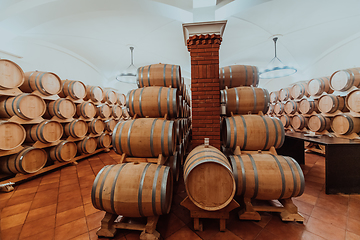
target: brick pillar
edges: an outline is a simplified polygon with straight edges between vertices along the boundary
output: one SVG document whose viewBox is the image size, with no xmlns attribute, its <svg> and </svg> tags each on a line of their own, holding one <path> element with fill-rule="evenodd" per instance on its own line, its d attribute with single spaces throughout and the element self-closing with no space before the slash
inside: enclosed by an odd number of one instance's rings
<svg viewBox="0 0 360 240">
<path fill-rule="evenodd" d="M 222 38 L 217 34 L 201 34 L 192 36 L 187 39 L 187 45 L 191 58 L 191 81 L 192 103 L 192 148 L 193 148 L 204 143 L 204 138 L 209 138 L 211 145 L 219 149 L 220 149 L 220 98 L 219 75 L 219 50 Z"/>
</svg>

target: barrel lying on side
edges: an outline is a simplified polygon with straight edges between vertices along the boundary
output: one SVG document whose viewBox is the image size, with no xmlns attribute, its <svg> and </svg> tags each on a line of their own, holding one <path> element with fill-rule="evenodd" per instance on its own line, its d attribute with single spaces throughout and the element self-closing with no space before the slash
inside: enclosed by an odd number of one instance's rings
<svg viewBox="0 0 360 240">
<path fill-rule="evenodd" d="M 304 97 L 309 97 L 308 89 L 307 84 L 306 82 L 298 82 L 293 85 L 290 90 L 290 93 L 293 99 L 300 99 Z"/>
<path fill-rule="evenodd" d="M 285 111 L 285 107 L 284 103 L 280 102 L 277 102 L 274 107 L 274 113 L 278 115 L 280 115 L 284 113 Z"/>
<path fill-rule="evenodd" d="M 285 199 L 287 198 L 300 196 L 303 194 L 305 187 L 305 181 L 303 173 L 298 163 L 290 157 L 268 154 L 244 154 L 238 155 L 230 156 L 230 160 L 233 170 L 235 180 L 237 187 L 237 195 L 249 198 L 263 200 Z"/>
<path fill-rule="evenodd" d="M 100 119 L 93 119 L 92 121 L 88 123 L 89 129 L 88 127 L 88 131 L 89 133 L 98 134 L 102 133 L 104 130 L 105 126 L 104 122 Z"/>
<path fill-rule="evenodd" d="M 293 98 L 290 93 L 291 89 L 290 87 L 286 88 L 283 88 L 279 90 L 279 100 L 281 101 L 285 101 L 293 99 Z"/>
<path fill-rule="evenodd" d="M 344 113 L 342 114 L 337 115 L 332 119 L 331 123 L 331 127 L 334 132 L 341 135 L 348 135 L 354 133 L 359 133 L 360 131 L 360 118 L 354 117 L 348 113 Z"/>
<path fill-rule="evenodd" d="M 49 154 L 50 158 L 54 161 L 65 162 L 71 161 L 76 155 L 77 153 L 77 147 L 75 142 L 67 141 L 62 141 L 62 142 L 55 146 L 51 148 Z"/>
<path fill-rule="evenodd" d="M 98 105 L 96 107 L 96 116 L 98 116 L 102 118 L 107 118 L 111 116 L 112 110 L 111 112 L 111 107 L 106 103 Z"/>
<path fill-rule="evenodd" d="M 64 125 L 64 132 L 66 136 L 70 136 L 76 138 L 81 138 L 85 136 L 87 134 L 88 130 L 88 123 L 80 119 L 76 119 Z"/>
<path fill-rule="evenodd" d="M 306 128 L 307 128 L 308 124 L 308 121 L 309 117 L 306 117 L 302 115 L 298 114 L 292 117 L 291 122 L 292 127 L 296 130 L 302 130 Z"/>
<path fill-rule="evenodd" d="M 91 193 L 91 198 L 93 206 L 97 209 L 127 217 L 142 217 L 155 216 L 169 213 L 172 200 L 172 191 L 173 189 L 172 174 L 168 166 L 146 163 L 125 163 L 114 165 L 108 165 L 101 169 L 94 181 Z"/>
<path fill-rule="evenodd" d="M 96 139 L 93 137 L 85 137 L 85 138 L 77 143 L 78 152 L 84 154 L 89 154 L 95 152 L 96 149 L 98 144 L 97 143 Z"/>
<path fill-rule="evenodd" d="M 59 122 L 50 120 L 45 120 L 38 124 L 32 125 L 25 125 L 26 130 L 27 134 L 26 141 L 29 142 L 34 142 L 39 141 L 43 143 L 49 143 L 54 142 L 58 140 L 62 137 L 63 133 L 63 128 L 61 124 Z"/>
<path fill-rule="evenodd" d="M 10 150 L 14 149 L 18 147 L 25 141 L 26 137 L 26 132 L 23 126 L 19 124 L 14 122 L 4 121 L 0 121 L 0 150 Z"/>
<path fill-rule="evenodd" d="M 61 84 L 61 79 L 55 74 L 50 72 L 32 71 L 30 72 L 26 72 L 25 75 L 25 80 L 20 89 L 24 92 L 30 93 L 34 91 L 37 91 L 44 95 L 48 96 L 58 94 L 61 90 L 62 82 Z"/>
<path fill-rule="evenodd" d="M 301 100 L 299 104 L 299 112 L 303 114 L 312 114 L 314 112 L 319 112 L 318 107 L 318 100 L 313 100 L 304 98 L 304 99 Z"/>
<path fill-rule="evenodd" d="M 84 99 L 85 100 L 90 100 L 94 102 L 100 102 L 102 101 L 104 96 L 103 95 L 103 89 L 101 87 L 97 86 L 91 86 L 87 85 L 86 88 L 86 95 Z"/>
<path fill-rule="evenodd" d="M 121 105 L 119 106 L 124 106 L 126 103 L 126 98 L 125 94 L 119 93 L 117 93 L 117 104 Z"/>
<path fill-rule="evenodd" d="M 114 129 L 117 123 L 117 120 L 116 120 L 112 118 L 110 119 L 109 119 L 105 121 L 104 122 L 105 126 L 105 130 L 109 132 L 112 132 Z"/>
<path fill-rule="evenodd" d="M 350 92 L 349 92 L 346 97 L 345 102 L 348 109 L 354 112 L 360 113 L 360 90 L 358 89 L 355 90 Z"/>
<path fill-rule="evenodd" d="M 289 128 L 291 124 L 291 118 L 287 115 L 281 115 L 280 117 L 280 121 L 281 121 L 284 127 L 285 128 Z"/>
<path fill-rule="evenodd" d="M 25 77 L 24 73 L 20 66 L 19 66 L 15 63 L 9 60 L 4 59 L 0 59 L 0 89 L 10 89 L 19 87 L 24 83 Z"/>
<path fill-rule="evenodd" d="M 299 107 L 299 103 L 293 100 L 288 100 L 285 104 L 284 106 L 284 110 L 286 114 L 294 114 L 298 112 Z"/>
<path fill-rule="evenodd" d="M 318 105 L 319 110 L 323 113 L 334 113 L 338 110 L 343 111 L 341 112 L 346 112 L 349 110 L 346 108 L 345 101 L 345 97 L 338 96 L 330 94 L 326 95 L 324 95 L 319 98 Z"/>
<path fill-rule="evenodd" d="M 324 93 L 328 93 L 330 94 L 334 92 L 330 87 L 330 77 L 323 77 L 321 78 L 317 78 L 311 79 L 308 83 L 307 88 L 308 86 L 308 91 L 311 96 L 317 97 Z"/>
<path fill-rule="evenodd" d="M 111 112 L 111 116 L 113 116 L 115 118 L 120 118 L 122 115 L 122 110 L 120 106 L 121 105 L 113 105 L 111 109 L 112 110 Z"/>
<path fill-rule="evenodd" d="M 275 103 L 279 101 L 279 91 L 273 91 L 275 92 L 270 92 L 269 96 L 270 100 L 271 103 Z"/>
<path fill-rule="evenodd" d="M 316 132 L 321 132 L 325 130 L 329 130 L 331 126 L 330 123 L 331 123 L 331 119 L 320 114 L 316 114 L 311 116 L 308 121 L 308 127 L 311 131 Z"/>
<path fill-rule="evenodd" d="M 257 86 L 259 82 L 259 75 L 258 68 L 255 66 L 241 65 L 233 65 L 231 66 L 227 66 L 219 69 L 219 73 L 220 89 L 224 89 L 226 86 L 229 88 L 244 86 L 252 86 L 257 87 Z"/>
<path fill-rule="evenodd" d="M 77 104 L 76 109 L 76 117 L 82 117 L 86 119 L 90 119 L 95 117 L 96 113 L 96 107 L 93 103 L 89 101 L 90 102 L 84 102 L 80 104 Z"/>
<path fill-rule="evenodd" d="M 108 133 L 102 133 L 97 139 L 97 141 L 98 147 L 103 148 L 108 148 L 111 144 L 111 135 Z"/>
<path fill-rule="evenodd" d="M 333 90 L 338 91 L 345 91 L 350 90 L 353 86 L 358 87 L 360 87 L 360 68 L 349 68 L 351 69 L 339 70 L 337 71 L 332 74 L 330 78 L 330 85 Z"/>
<path fill-rule="evenodd" d="M 81 81 L 63 80 L 62 81 L 62 86 L 61 90 L 58 95 L 62 98 L 69 97 L 75 100 L 83 99 L 86 95 L 86 87 Z"/>
<path fill-rule="evenodd" d="M 105 90 L 104 91 L 104 97 L 102 101 L 102 102 L 106 103 L 105 102 L 109 104 L 115 104 L 117 101 L 117 96 L 116 92 L 112 90 L 107 89 Z"/>
<path fill-rule="evenodd" d="M 137 82 L 139 88 L 150 86 L 157 86 L 170 87 L 180 89 L 181 73 L 180 66 L 176 65 L 164 64 L 151 64 L 153 65 L 144 66 L 137 69 Z"/>
<path fill-rule="evenodd" d="M 44 115 L 45 118 L 50 118 L 55 116 L 61 119 L 67 119 L 71 118 L 75 115 L 76 111 L 76 107 L 72 100 L 64 98 L 60 98 L 54 101 L 49 101 L 47 104 L 47 109 L 45 114 Z"/>
</svg>

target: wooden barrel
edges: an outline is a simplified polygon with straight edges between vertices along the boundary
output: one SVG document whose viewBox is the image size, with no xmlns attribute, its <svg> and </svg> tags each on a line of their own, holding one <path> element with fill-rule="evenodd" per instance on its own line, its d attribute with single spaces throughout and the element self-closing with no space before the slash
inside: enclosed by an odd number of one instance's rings
<svg viewBox="0 0 360 240">
<path fill-rule="evenodd" d="M 312 115 L 308 120 L 308 127 L 311 131 L 316 132 L 321 132 L 325 130 L 329 130 L 331 127 L 331 119 L 320 114 L 315 114 L 317 115 Z"/>
<path fill-rule="evenodd" d="M 298 82 L 293 85 L 290 90 L 290 93 L 293 99 L 300 99 L 304 97 L 308 97 L 310 96 L 308 92 L 307 86 L 307 82 Z"/>
<path fill-rule="evenodd" d="M 285 104 L 284 106 L 284 110 L 286 114 L 294 114 L 298 112 L 299 107 L 299 103 L 293 100 L 288 100 Z"/>
<path fill-rule="evenodd" d="M 166 161 L 165 165 L 170 167 L 172 173 L 173 179 L 176 182 L 178 182 L 180 173 L 180 163 L 181 165 L 180 158 L 181 154 L 180 153 L 176 151 L 173 155 L 174 156 L 170 156 L 168 160 Z"/>
<path fill-rule="evenodd" d="M 309 118 L 299 114 L 292 116 L 291 123 L 292 127 L 296 130 L 302 130 L 306 128 L 307 128 L 308 124 L 308 120 Z"/>
<path fill-rule="evenodd" d="M 76 105 L 76 117 L 82 117 L 86 119 L 90 119 L 95 117 L 96 115 L 96 107 L 93 103 L 89 101 L 90 102 L 85 102 Z"/>
<path fill-rule="evenodd" d="M 76 107 L 72 100 L 64 98 L 59 98 L 59 99 L 52 101 L 47 102 L 47 108 L 44 117 L 49 119 L 55 116 L 56 117 L 62 119 L 67 119 L 71 118 L 75 115 L 76 111 Z"/>
<path fill-rule="evenodd" d="M 148 87 L 132 90 L 128 93 L 127 100 L 127 106 L 129 110 L 129 113 L 132 117 L 136 114 L 141 117 L 146 117 L 144 116 L 153 117 L 162 117 L 166 114 L 171 118 L 176 118 L 179 114 L 179 100 L 178 93 L 177 89 L 173 88 L 161 87 L 156 86 L 152 87 Z"/>
<path fill-rule="evenodd" d="M 92 137 L 85 137 L 85 138 L 77 143 L 77 148 L 79 153 L 84 154 L 89 154 L 94 153 L 97 147 L 97 142 L 96 138 Z"/>
<path fill-rule="evenodd" d="M 257 87 L 259 82 L 259 75 L 258 68 L 255 66 L 241 65 L 234 65 L 230 66 L 227 66 L 219 69 L 219 73 L 220 89 L 225 89 L 226 85 L 229 88 L 244 86 L 252 86 Z"/>
<path fill-rule="evenodd" d="M 104 122 L 105 126 L 105 130 L 109 132 L 112 132 L 114 129 L 117 123 L 117 120 L 110 118 L 112 119 L 109 119 L 105 121 Z"/>
<path fill-rule="evenodd" d="M 312 79 L 309 81 L 307 86 L 309 94 L 312 96 L 317 97 L 322 95 L 320 94 L 326 93 L 330 94 L 334 92 L 330 87 L 330 77 L 322 77 L 320 78 L 316 78 Z"/>
<path fill-rule="evenodd" d="M 57 94 L 62 98 L 69 97 L 75 100 L 83 99 L 86 95 L 86 88 L 85 84 L 80 81 L 64 80 L 62 80 L 62 84 L 61 91 Z"/>
<path fill-rule="evenodd" d="M 115 91 L 109 89 L 105 89 L 103 95 L 104 93 L 104 97 L 102 101 L 102 102 L 110 104 L 115 104 L 117 101 L 117 95 Z"/>
<path fill-rule="evenodd" d="M 75 158 L 75 157 L 77 153 L 77 147 L 75 142 L 64 140 L 66 141 L 63 141 L 54 147 L 51 148 L 49 154 L 50 157 L 53 161 L 66 162 L 70 161 Z"/>
<path fill-rule="evenodd" d="M 39 141 L 43 143 L 49 143 L 54 142 L 58 140 L 62 137 L 63 133 L 63 128 L 61 124 L 59 122 L 51 120 L 45 120 L 41 122 L 41 123 L 33 125 L 25 125 L 26 133 L 26 141 L 29 142 L 34 142 Z"/>
<path fill-rule="evenodd" d="M 260 111 L 265 114 L 267 111 L 270 103 L 269 94 L 267 90 L 262 88 L 256 88 L 252 87 L 236 87 L 229 89 L 220 90 L 221 94 L 221 98 L 223 98 L 225 102 L 227 115 L 230 116 L 232 111 L 233 114 L 238 114 L 257 113 Z"/>
<path fill-rule="evenodd" d="M 227 148 L 235 149 L 237 145 L 242 150 L 268 150 L 272 146 L 278 148 L 282 146 L 285 139 L 284 127 L 278 118 L 274 118 L 266 116 L 254 115 L 238 115 L 223 119 L 222 125 L 222 141 Z"/>
<path fill-rule="evenodd" d="M 30 72 L 25 72 L 25 79 L 24 83 L 20 86 L 20 89 L 24 92 L 30 93 L 34 91 L 37 91 L 46 96 L 58 94 L 61 90 L 62 83 L 60 78 L 55 74 L 51 72 L 32 71 Z"/>
<path fill-rule="evenodd" d="M 125 94 L 119 93 L 117 93 L 117 103 L 122 106 L 124 106 L 126 103 L 126 98 Z"/>
<path fill-rule="evenodd" d="M 354 133 L 359 133 L 360 131 L 360 118 L 354 117 L 352 115 L 345 113 L 337 115 L 332 119 L 331 124 L 331 129 L 336 133 L 342 135 L 348 135 Z"/>
<path fill-rule="evenodd" d="M 111 107 L 106 103 L 98 105 L 96 107 L 96 116 L 98 116 L 102 118 L 109 118 L 111 116 L 112 112 Z"/>
<path fill-rule="evenodd" d="M 111 144 L 111 135 L 108 133 L 103 133 L 95 140 L 97 140 L 97 144 L 99 148 L 108 148 Z"/>
<path fill-rule="evenodd" d="M 199 145 L 190 152 L 185 161 L 183 171 L 184 169 L 184 181 L 187 194 L 190 200 L 199 208 L 209 211 L 219 210 L 227 206 L 232 200 L 236 191 L 236 184 L 232 172 L 231 167 L 225 155 L 216 148 L 211 146 L 205 147 L 205 145 Z"/>
<path fill-rule="evenodd" d="M 123 122 L 119 122 L 116 126 L 113 132 L 113 147 L 116 153 L 121 154 L 125 153 L 129 156 L 142 157 L 157 157 L 161 154 L 164 156 L 171 156 L 175 152 L 176 140 L 174 121 L 171 121 L 154 118 L 140 118 L 138 119 L 130 120 Z"/>
<path fill-rule="evenodd" d="M 345 100 L 346 106 L 348 109 L 354 112 L 360 113 L 360 90 L 358 89 L 355 90 L 348 93 Z"/>
<path fill-rule="evenodd" d="M 281 115 L 280 117 L 280 121 L 281 121 L 284 127 L 285 128 L 289 128 L 291 124 L 291 117 L 287 115 Z"/>
<path fill-rule="evenodd" d="M 169 213 L 171 205 L 173 192 L 173 187 L 172 174 L 168 166 L 160 165 L 149 163 L 121 163 L 123 164 L 109 165 L 103 167 L 97 175 L 94 181 L 91 193 L 91 198 L 93 206 L 100 210 L 126 217 L 144 217 L 155 216 Z"/>
<path fill-rule="evenodd" d="M 104 96 L 103 95 L 103 89 L 101 87 L 97 86 L 91 86 L 87 85 L 86 88 L 86 95 L 84 99 L 85 100 L 90 100 L 94 102 L 100 102 L 102 101 Z"/>
<path fill-rule="evenodd" d="M 274 107 L 274 113 L 278 115 L 279 115 L 283 114 L 285 110 L 285 106 L 284 103 L 280 102 L 277 102 Z"/>
<path fill-rule="evenodd" d="M 0 150 L 11 150 L 16 148 L 22 144 L 25 141 L 26 137 L 26 132 L 23 126 L 19 124 L 14 122 L 4 121 L 0 121 Z"/>
<path fill-rule="evenodd" d="M 279 90 L 279 100 L 281 101 L 285 101 L 293 99 L 290 93 L 291 89 L 290 87 L 288 88 L 283 88 Z"/>
<path fill-rule="evenodd" d="M 348 111 L 345 104 L 345 97 L 328 94 L 330 95 L 324 95 L 319 98 L 318 105 L 319 111 L 321 111 L 323 113 L 334 113 L 338 110 L 344 112 Z"/>
<path fill-rule="evenodd" d="M 103 132 L 105 128 L 105 124 L 104 124 L 103 120 L 99 119 L 93 119 L 92 121 L 88 123 L 88 132 L 91 133 L 95 134 L 99 134 Z"/>
<path fill-rule="evenodd" d="M 46 105 L 43 99 L 37 95 L 25 93 L 15 96 L 17 97 L 8 97 L 4 96 L 0 97 L 0 117 L 5 118 L 9 118 L 13 116 L 16 116 L 22 119 L 29 120 L 34 119 L 40 117 L 44 114 L 46 109 Z"/>
<path fill-rule="evenodd" d="M 310 114 L 314 112 L 319 112 L 318 107 L 318 100 L 314 100 L 305 98 L 301 100 L 299 104 L 299 112 L 303 114 Z"/>
<path fill-rule="evenodd" d="M 233 172 L 237 188 L 237 195 L 253 199 L 266 200 L 285 199 L 300 196 L 303 194 L 305 187 L 305 181 L 303 173 L 298 163 L 292 157 L 268 154 L 243 154 L 241 155 L 236 155 L 230 156 L 230 161 L 233 168 Z"/>
<path fill-rule="evenodd" d="M 127 107 L 123 106 L 125 107 L 122 107 L 122 114 L 123 118 L 127 120 L 128 119 L 130 118 L 129 111 L 128 113 Z"/>
<path fill-rule="evenodd" d="M 0 89 L 10 89 L 19 87 L 24 83 L 25 77 L 24 73 L 20 66 L 19 66 L 15 63 L 9 60 L 4 59 L 0 59 Z"/>
<path fill-rule="evenodd" d="M 316 144 L 311 142 L 305 141 L 304 142 L 304 146 L 305 148 L 309 148 L 316 147 Z"/>
<path fill-rule="evenodd" d="M 15 174 L 19 173 L 26 174 L 34 173 L 38 171 L 44 167 L 47 161 L 47 154 L 44 149 L 38 148 L 30 147 L 26 147 L 17 154 L 7 156 L 0 159 L 0 170 L 6 173 Z"/>
<path fill-rule="evenodd" d="M 266 114 L 269 115 L 273 115 L 274 113 L 274 108 L 275 104 L 269 104 L 269 106 L 268 110 Z"/>
<path fill-rule="evenodd" d="M 122 110 L 120 105 L 113 105 L 111 109 L 112 110 L 111 112 L 111 116 L 113 116 L 115 118 L 120 118 L 122 115 Z"/>
<path fill-rule="evenodd" d="M 64 125 L 64 131 L 65 135 L 69 137 L 70 136 L 76 138 L 81 138 L 85 136 L 87 134 L 88 130 L 88 124 L 84 120 L 78 119 L 76 119 Z"/>
<path fill-rule="evenodd" d="M 279 101 L 279 91 L 273 91 L 275 92 L 270 92 L 269 96 L 270 100 L 271 103 L 275 103 Z"/>
<path fill-rule="evenodd" d="M 147 86 L 159 86 L 176 88 L 180 89 L 181 75 L 180 65 L 160 64 L 151 64 L 153 65 L 144 66 L 137 69 L 137 79 L 138 87 L 141 88 Z"/>
<path fill-rule="evenodd" d="M 337 71 L 332 74 L 330 78 L 330 85 L 333 90 L 338 91 L 345 91 L 349 90 L 354 86 L 359 88 L 360 86 L 360 68 L 349 68 L 351 69 L 339 70 Z"/>
</svg>

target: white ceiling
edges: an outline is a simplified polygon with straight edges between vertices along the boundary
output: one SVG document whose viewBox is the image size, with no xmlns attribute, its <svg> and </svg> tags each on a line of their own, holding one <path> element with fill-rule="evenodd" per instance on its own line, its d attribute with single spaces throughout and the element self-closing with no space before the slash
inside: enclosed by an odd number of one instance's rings
<svg viewBox="0 0 360 240">
<path fill-rule="evenodd" d="M 182 23 L 210 20 L 228 20 L 220 50 L 220 66 L 235 64 L 252 64 L 264 69 L 274 54 L 272 36 L 280 35 L 278 43 L 278 56 L 283 62 L 297 67 L 299 71 L 290 81 L 305 80 L 322 75 L 329 75 L 337 68 L 360 66 L 359 56 L 360 46 L 352 43 L 359 41 L 360 9 L 360 0 L 354 0 L 216 0 L 138 0 L 0 0 L 0 57 L 20 62 L 25 71 L 39 69 L 57 72 L 64 78 L 81 78 L 86 83 L 86 79 L 99 78 L 99 85 L 110 86 L 114 83 L 115 76 L 126 69 L 130 63 L 130 46 L 135 46 L 135 65 L 139 67 L 154 63 L 180 64 L 184 77 L 190 77 L 190 57 L 183 40 Z M 347 57 L 328 57 L 345 46 L 351 46 L 351 66 Z M 270 87 L 272 80 L 262 80 L 261 85 Z M 23 57 L 22 59 L 5 54 L 1 50 Z M 92 70 L 85 71 L 83 65 Z"/>
</svg>

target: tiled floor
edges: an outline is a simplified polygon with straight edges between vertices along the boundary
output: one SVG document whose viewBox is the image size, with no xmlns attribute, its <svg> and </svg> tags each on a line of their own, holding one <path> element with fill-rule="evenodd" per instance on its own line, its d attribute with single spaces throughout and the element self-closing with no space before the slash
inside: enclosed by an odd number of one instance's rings
<svg viewBox="0 0 360 240">
<path fill-rule="evenodd" d="M 192 230 L 192 221 L 189 216 L 188 210 L 179 205 L 186 194 L 182 181 L 174 187 L 175 191 L 171 213 L 165 216 L 161 216 L 157 228 L 163 238 L 171 240 L 178 239 L 184 240 L 193 239 L 224 239 L 228 240 L 237 239 L 276 240 L 309 239 L 313 240 L 322 239 L 347 240 L 360 239 L 360 195 L 325 195 L 324 190 L 324 158 L 314 154 L 306 154 L 306 165 L 302 166 L 306 180 L 305 194 L 293 200 L 306 220 L 303 224 L 293 222 L 287 223 L 282 222 L 276 213 L 262 213 L 262 220 L 258 222 L 250 221 L 239 221 L 235 209 L 227 223 L 227 232 L 218 232 L 218 220 L 203 220 L 204 232 L 196 232 Z M 62 240 L 71 239 L 97 239 L 96 233 L 104 213 L 92 207 L 90 196 L 91 187 L 96 174 L 104 165 L 117 163 L 120 157 L 113 152 L 101 154 L 81 161 L 77 166 L 70 166 L 35 179 L 20 185 L 11 193 L 0 193 L 1 227 L 1 240 L 31 239 L 42 240 L 58 239 Z M 123 240 L 139 239 L 140 232 L 134 231 L 120 231 L 115 238 Z"/>
</svg>

